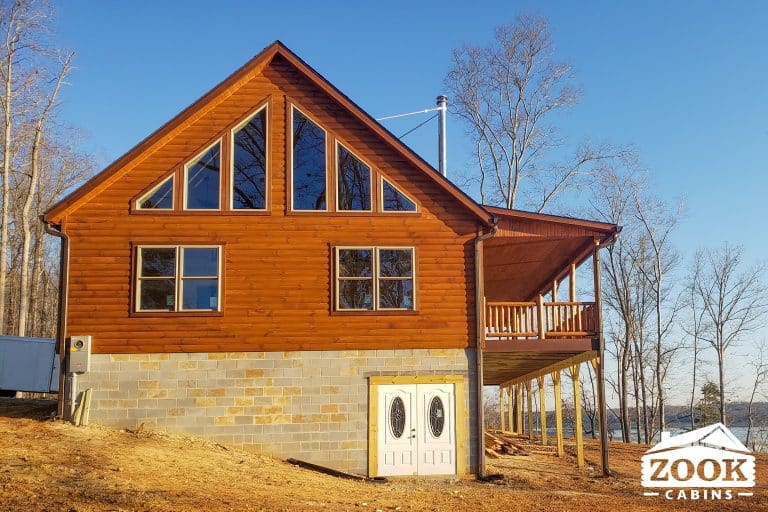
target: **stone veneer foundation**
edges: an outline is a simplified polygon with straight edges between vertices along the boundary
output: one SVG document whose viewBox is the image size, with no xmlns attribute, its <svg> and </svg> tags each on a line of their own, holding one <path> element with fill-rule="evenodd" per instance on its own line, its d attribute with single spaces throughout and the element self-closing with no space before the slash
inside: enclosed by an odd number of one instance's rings
<svg viewBox="0 0 768 512">
<path fill-rule="evenodd" d="M 92 356 L 90 372 L 78 377 L 78 392 L 92 387 L 91 419 L 96 422 L 119 427 L 155 429 L 200 435 L 226 444 L 239 445 L 282 457 L 294 457 L 338 469 L 367 474 L 368 403 L 369 389 L 367 377 L 381 375 L 465 375 L 466 432 L 470 432 L 470 471 L 476 469 L 476 426 L 470 419 L 476 417 L 474 350 L 457 349 L 381 350 L 143 354 L 101 354 Z"/>
</svg>

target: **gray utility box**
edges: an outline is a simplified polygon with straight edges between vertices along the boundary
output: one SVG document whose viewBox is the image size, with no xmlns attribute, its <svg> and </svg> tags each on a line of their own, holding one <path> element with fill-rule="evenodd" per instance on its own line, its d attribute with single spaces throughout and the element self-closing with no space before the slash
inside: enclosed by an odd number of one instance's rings
<svg viewBox="0 0 768 512">
<path fill-rule="evenodd" d="M 55 340 L 46 338 L 35 338 L 4 336 L 0 336 L 0 390 L 11 391 L 41 392 L 43 393 L 58 392 L 59 380 L 59 358 L 55 353 Z"/>
<path fill-rule="evenodd" d="M 70 349 L 69 358 L 69 373 L 85 373 L 89 371 L 90 367 L 91 336 L 71 336 L 69 345 Z"/>
</svg>

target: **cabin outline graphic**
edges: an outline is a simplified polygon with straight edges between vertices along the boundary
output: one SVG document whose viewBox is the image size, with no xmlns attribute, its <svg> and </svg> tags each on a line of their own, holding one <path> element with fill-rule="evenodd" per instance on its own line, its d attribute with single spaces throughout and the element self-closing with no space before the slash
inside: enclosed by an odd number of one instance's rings
<svg viewBox="0 0 768 512">
<path fill-rule="evenodd" d="M 642 464 L 642 486 L 652 488 L 722 488 L 755 487 L 755 458 L 747 447 L 742 444 L 722 423 L 717 423 L 675 436 L 666 437 L 662 436 L 662 440 L 645 452 L 641 458 Z M 706 460 L 703 479 L 697 472 L 690 478 L 680 480 L 669 477 L 671 472 L 677 470 L 676 461 L 690 461 L 691 467 L 687 462 L 677 463 L 685 468 L 679 472 L 685 472 L 689 467 L 698 468 L 699 464 Z M 722 478 L 729 476 L 742 475 L 745 478 Z M 715 479 L 715 463 L 717 463 L 719 471 Z M 660 466 L 665 469 L 658 474 Z M 654 474 L 661 477 L 654 480 Z"/>
</svg>

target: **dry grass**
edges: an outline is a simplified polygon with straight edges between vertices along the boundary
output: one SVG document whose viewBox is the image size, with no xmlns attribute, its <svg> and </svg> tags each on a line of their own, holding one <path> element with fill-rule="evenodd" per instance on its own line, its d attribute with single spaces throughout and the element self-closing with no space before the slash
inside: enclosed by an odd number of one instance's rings
<svg viewBox="0 0 768 512">
<path fill-rule="evenodd" d="M 591 441 L 587 448 L 588 470 L 577 471 L 571 454 L 563 460 L 545 455 L 489 459 L 489 469 L 503 474 L 502 480 L 486 484 L 469 478 L 456 481 L 445 479 L 403 479 L 381 484 L 344 480 L 297 468 L 276 459 L 220 446 L 204 439 L 148 432 L 133 433 L 96 426 L 78 428 L 48 419 L 52 408 L 46 402 L 0 400 L 0 510 L 47 511 L 237 511 L 260 510 L 449 511 L 474 510 L 500 511 L 565 510 L 579 512 L 607 511 L 734 510 L 747 511 L 768 510 L 768 457 L 758 457 L 758 485 L 753 498 L 743 498 L 730 502 L 668 502 L 661 498 L 643 498 L 639 482 L 640 460 L 644 446 L 612 444 L 612 463 L 616 477 L 597 478 L 598 449 Z"/>
</svg>

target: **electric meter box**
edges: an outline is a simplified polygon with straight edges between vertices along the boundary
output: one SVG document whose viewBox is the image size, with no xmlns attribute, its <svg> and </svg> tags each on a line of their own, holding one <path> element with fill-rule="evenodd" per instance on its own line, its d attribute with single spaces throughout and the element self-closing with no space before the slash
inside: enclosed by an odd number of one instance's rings
<svg viewBox="0 0 768 512">
<path fill-rule="evenodd" d="M 90 367 L 91 341 L 91 336 L 72 336 L 70 339 L 69 367 L 68 369 L 69 373 L 84 373 L 89 371 Z"/>
</svg>

